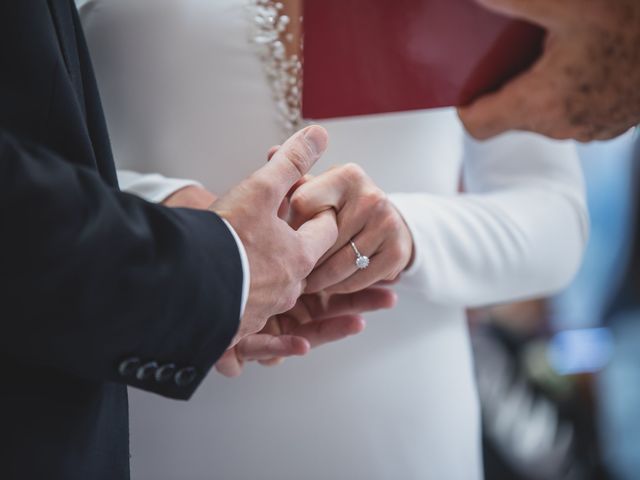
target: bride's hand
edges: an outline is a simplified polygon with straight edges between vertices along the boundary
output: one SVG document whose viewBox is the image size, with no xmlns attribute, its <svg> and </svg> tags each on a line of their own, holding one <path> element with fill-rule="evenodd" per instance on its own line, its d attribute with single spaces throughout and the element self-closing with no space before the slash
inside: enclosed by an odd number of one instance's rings
<svg viewBox="0 0 640 480">
<path fill-rule="evenodd" d="M 403 218 L 381 189 L 377 187 L 356 163 L 334 168 L 317 177 L 309 179 L 295 190 L 290 200 L 293 228 L 319 212 L 331 208 L 336 209 L 339 234 L 336 245 L 322 257 L 307 280 L 306 292 L 311 293 L 325 290 L 332 293 L 347 293 L 359 291 L 381 281 L 393 281 L 410 265 L 413 254 L 413 241 L 412 236 Z M 368 257 L 370 263 L 366 269 L 359 269 L 356 263 L 357 254 L 352 245 L 352 240 L 360 255 Z"/>
<path fill-rule="evenodd" d="M 342 295 L 315 294 L 302 296 L 291 311 L 271 318 L 261 332 L 245 337 L 233 348 L 228 350 L 215 366 L 218 372 L 228 377 L 241 375 L 245 361 L 257 361 L 265 365 L 275 365 L 286 357 L 306 355 L 310 349 L 360 333 L 365 327 L 365 322 L 360 314 L 381 309 L 393 308 L 397 298 L 391 290 L 380 288 L 371 288 L 354 294 Z"/>
</svg>

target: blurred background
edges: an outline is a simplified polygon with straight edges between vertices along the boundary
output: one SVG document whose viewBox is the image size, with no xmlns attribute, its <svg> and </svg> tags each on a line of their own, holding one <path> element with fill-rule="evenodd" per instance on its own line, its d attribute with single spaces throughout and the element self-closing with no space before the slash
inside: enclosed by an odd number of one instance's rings
<svg viewBox="0 0 640 480">
<path fill-rule="evenodd" d="M 640 319 L 640 310 L 634 288 L 640 288 L 640 255 L 635 250 L 638 189 L 638 164 L 632 161 L 637 131 L 615 140 L 578 146 L 585 172 L 592 230 L 583 266 L 571 286 L 559 296 L 469 311 L 483 419 L 485 472 L 487 480 L 588 479 L 632 480 L 640 478 Z"/>
</svg>

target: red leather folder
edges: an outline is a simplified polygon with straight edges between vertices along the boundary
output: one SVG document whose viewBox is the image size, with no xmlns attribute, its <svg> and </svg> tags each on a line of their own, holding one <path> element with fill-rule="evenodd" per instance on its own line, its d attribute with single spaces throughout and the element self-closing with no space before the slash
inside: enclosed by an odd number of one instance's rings
<svg viewBox="0 0 640 480">
<path fill-rule="evenodd" d="M 483 93 L 496 89 L 508 79 L 525 69 L 540 55 L 545 31 L 533 25 L 491 13 L 470 0 L 303 0 L 304 33 L 302 114 L 306 119 L 321 119 L 440 107 L 465 105 Z"/>
</svg>

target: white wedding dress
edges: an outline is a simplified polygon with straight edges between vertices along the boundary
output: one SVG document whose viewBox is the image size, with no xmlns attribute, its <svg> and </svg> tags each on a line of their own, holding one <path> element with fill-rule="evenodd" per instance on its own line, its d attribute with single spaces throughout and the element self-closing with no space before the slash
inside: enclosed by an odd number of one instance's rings
<svg viewBox="0 0 640 480">
<path fill-rule="evenodd" d="M 313 351 L 308 357 L 291 359 L 275 369 L 250 364 L 241 378 L 227 380 L 213 371 L 190 402 L 184 404 L 139 391 L 130 391 L 132 472 L 134 480 L 472 480 L 481 478 L 480 421 L 464 307 L 550 293 L 566 284 L 577 269 L 586 240 L 587 224 L 581 175 L 574 146 L 522 133 L 510 134 L 482 144 L 465 138 L 452 109 L 323 122 L 331 137 L 330 150 L 317 167 L 316 173 L 336 163 L 358 162 L 393 199 L 413 231 L 417 258 L 398 286 L 399 306 L 391 311 L 368 315 L 368 330 L 356 337 Z M 97 71 L 118 164 L 122 169 L 196 179 L 218 195 L 264 164 L 268 147 L 281 142 L 286 133 L 254 39 L 256 18 L 252 0 L 91 0 L 83 6 L 82 16 Z M 157 202 L 185 183 L 121 171 L 122 188 Z M 462 171 L 467 194 L 458 194 Z"/>
</svg>

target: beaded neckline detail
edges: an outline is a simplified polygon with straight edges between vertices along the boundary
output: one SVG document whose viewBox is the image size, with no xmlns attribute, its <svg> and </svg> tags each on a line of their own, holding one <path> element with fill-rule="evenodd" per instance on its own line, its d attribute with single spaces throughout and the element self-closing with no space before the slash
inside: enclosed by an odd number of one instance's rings
<svg viewBox="0 0 640 480">
<path fill-rule="evenodd" d="M 250 5 L 251 25 L 251 43 L 257 47 L 257 52 L 263 64 L 266 78 L 270 86 L 278 117 L 283 133 L 283 140 L 304 125 L 301 110 L 302 65 L 300 57 L 297 53 L 288 54 L 286 45 L 295 41 L 295 36 L 291 31 L 291 18 L 283 12 L 284 6 L 281 2 L 270 0 L 251 0 Z"/>
</svg>

